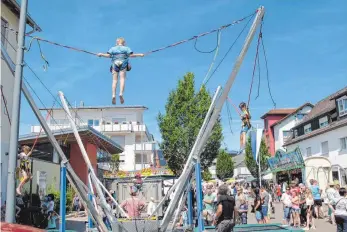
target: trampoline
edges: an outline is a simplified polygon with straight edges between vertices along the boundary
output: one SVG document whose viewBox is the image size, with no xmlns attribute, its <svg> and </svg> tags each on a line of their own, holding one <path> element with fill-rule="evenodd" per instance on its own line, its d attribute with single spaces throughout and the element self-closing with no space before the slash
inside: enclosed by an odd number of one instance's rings
<svg viewBox="0 0 347 232">
<path fill-rule="evenodd" d="M 263 231 L 282 232 L 298 232 L 303 231 L 302 229 L 290 227 L 288 226 L 282 225 L 278 223 L 279 224 L 252 224 L 240 225 L 236 225 L 233 230 L 233 232 L 242 232 L 259 231 Z M 206 226 L 205 229 L 206 232 L 210 232 L 215 231 L 215 227 L 213 226 Z M 195 228 L 194 232 L 199 232 L 198 228 Z"/>
</svg>

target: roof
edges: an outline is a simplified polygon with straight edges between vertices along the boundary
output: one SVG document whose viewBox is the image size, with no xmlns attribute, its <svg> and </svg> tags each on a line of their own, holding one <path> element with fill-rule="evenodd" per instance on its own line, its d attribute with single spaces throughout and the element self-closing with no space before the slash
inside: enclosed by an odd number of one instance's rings
<svg viewBox="0 0 347 232">
<path fill-rule="evenodd" d="M 236 168 L 243 162 L 245 158 L 245 154 L 241 154 L 239 155 L 233 156 L 234 168 Z"/>
<path fill-rule="evenodd" d="M 112 154 L 120 153 L 124 151 L 123 147 L 118 144 L 112 140 L 89 126 L 85 126 L 78 129 L 79 134 L 82 140 L 87 140 L 91 143 Z M 57 131 L 52 131 L 52 132 L 56 139 L 60 139 L 62 136 L 67 135 L 67 142 L 76 142 L 76 140 L 72 128 L 68 129 L 64 129 Z M 20 136 L 19 141 L 20 144 L 33 144 L 39 133 L 33 133 L 29 134 Z M 38 143 L 50 142 L 46 134 L 42 133 L 38 138 Z"/>
<path fill-rule="evenodd" d="M 279 120 L 275 123 L 270 126 L 273 127 L 279 124 L 291 116 L 295 114 L 305 107 L 308 106 L 314 107 L 314 105 L 308 102 L 304 104 L 299 107 L 293 112 L 289 114 L 283 118 Z"/>
<path fill-rule="evenodd" d="M 307 114 L 299 124 L 294 127 L 295 128 L 299 127 L 302 125 L 315 118 L 331 111 L 335 109 L 336 107 L 335 98 L 342 95 L 342 94 L 347 93 L 347 86 L 342 89 L 334 93 L 320 101 L 316 104 L 310 112 L 310 113 Z"/>
<path fill-rule="evenodd" d="M 132 106 L 90 106 L 74 107 L 73 109 L 83 110 L 84 109 L 88 110 L 101 109 L 139 109 L 148 110 L 148 108 L 144 106 L 138 105 L 134 105 Z M 57 108 L 40 108 L 40 110 L 52 110 L 50 109 L 57 110 L 64 110 L 64 109 L 60 107 L 55 107 Z"/>
<path fill-rule="evenodd" d="M 21 5 L 19 1 L 13 0 L 2 0 L 3 3 L 7 6 L 8 6 L 11 11 L 19 18 L 20 16 L 20 11 Z M 27 13 L 27 24 L 31 26 L 35 31 L 42 31 L 42 30 L 39 26 L 33 19 L 30 15 L 31 14 Z"/>
<path fill-rule="evenodd" d="M 344 126 L 347 126 L 347 118 L 340 120 L 332 122 L 333 123 L 328 124 L 328 126 L 314 130 L 311 132 L 297 137 L 293 139 L 287 141 L 284 145 L 285 146 L 293 144 L 315 136 L 319 135 L 332 130 L 337 129 Z"/>
<path fill-rule="evenodd" d="M 261 118 L 262 119 L 264 119 L 266 116 L 271 115 L 287 115 L 292 113 L 297 109 L 295 108 L 284 108 L 280 109 L 273 109 L 264 114 Z"/>
</svg>

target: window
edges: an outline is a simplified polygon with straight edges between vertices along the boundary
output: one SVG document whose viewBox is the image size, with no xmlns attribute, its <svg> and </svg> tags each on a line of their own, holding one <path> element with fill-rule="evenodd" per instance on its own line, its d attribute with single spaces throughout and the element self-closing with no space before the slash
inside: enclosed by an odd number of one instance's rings
<svg viewBox="0 0 347 232">
<path fill-rule="evenodd" d="M 298 137 L 298 130 L 296 130 L 298 129 L 294 130 L 294 137 Z"/>
<path fill-rule="evenodd" d="M 311 124 L 308 124 L 304 126 L 304 134 L 308 133 L 312 131 L 311 126 Z"/>
<path fill-rule="evenodd" d="M 8 27 L 8 23 L 5 19 L 1 17 L 1 45 L 5 47 L 6 48 L 7 41 L 6 41 L 8 38 L 8 31 L 6 27 Z"/>
<path fill-rule="evenodd" d="M 347 137 L 343 137 L 345 138 L 340 138 L 341 148 L 341 150 L 346 150 L 347 148 Z"/>
<path fill-rule="evenodd" d="M 297 116 L 296 116 L 298 120 L 302 120 L 305 115 L 306 114 L 297 114 Z"/>
<path fill-rule="evenodd" d="M 100 120 L 96 119 L 95 120 L 91 119 L 88 119 L 88 126 L 92 126 L 91 127 L 95 126 L 99 126 L 100 124 Z"/>
<path fill-rule="evenodd" d="M 345 96 L 337 100 L 339 115 L 340 116 L 342 116 L 347 115 L 347 96 Z"/>
<path fill-rule="evenodd" d="M 321 154 L 327 156 L 329 155 L 329 146 L 328 141 L 324 141 L 326 142 L 322 142 L 321 145 Z"/>
<path fill-rule="evenodd" d="M 328 117 L 326 116 L 319 119 L 319 127 L 322 128 L 328 125 Z"/>
<path fill-rule="evenodd" d="M 142 164 L 142 160 L 144 165 L 145 164 L 150 163 L 149 156 L 146 154 L 136 154 L 135 157 L 135 163 L 138 164 Z"/>
<path fill-rule="evenodd" d="M 291 131 L 285 130 L 281 133 L 283 133 L 283 142 L 285 142 L 289 139 L 290 139 L 292 134 Z"/>
<path fill-rule="evenodd" d="M 312 156 L 311 149 L 311 147 L 307 147 L 306 150 L 306 156 L 308 157 Z"/>
<path fill-rule="evenodd" d="M 268 120 L 266 118 L 264 121 L 264 127 L 267 131 L 268 127 Z"/>
</svg>

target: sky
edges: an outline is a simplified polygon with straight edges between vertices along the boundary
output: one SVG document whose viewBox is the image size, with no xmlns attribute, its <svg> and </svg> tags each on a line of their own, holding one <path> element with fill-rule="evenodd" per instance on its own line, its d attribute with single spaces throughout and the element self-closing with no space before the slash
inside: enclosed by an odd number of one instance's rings
<svg viewBox="0 0 347 232">
<path fill-rule="evenodd" d="M 231 22 L 253 13 L 262 4 L 266 10 L 263 29 L 263 37 L 267 55 L 270 86 L 277 108 L 297 107 L 306 102 L 314 103 L 347 85 L 347 1 L 308 0 L 304 1 L 281 0 L 247 1 L 217 0 L 213 1 L 197 0 L 185 1 L 181 0 L 169 1 L 149 0 L 145 1 L 125 0 L 87 0 L 83 1 L 71 0 L 50 1 L 38 0 L 29 0 L 28 10 L 43 31 L 34 35 L 53 41 L 94 52 L 106 52 L 114 45 L 116 37 L 124 37 L 129 47 L 135 52 L 146 52 L 193 36 Z M 190 42 L 141 58 L 131 59 L 132 69 L 128 74 L 124 96 L 127 105 L 142 105 L 149 107 L 144 116 L 144 120 L 155 139 L 161 141 L 156 119 L 158 112 L 164 113 L 168 93 L 176 87 L 178 81 L 187 72 L 194 72 L 196 80 L 196 89 L 198 90 L 212 61 L 214 53 L 208 54 L 199 53 L 194 48 L 194 42 Z M 84 102 L 86 106 L 111 105 L 111 76 L 109 72 L 110 60 L 50 45 L 42 42 L 41 46 L 43 53 L 50 65 L 47 71 L 42 69 L 43 62 L 36 44 L 25 55 L 25 60 L 54 94 L 62 90 L 70 102 Z M 258 76 L 255 77 L 250 103 L 253 125 L 262 127 L 263 123 L 260 117 L 274 107 L 269 94 L 264 57 L 260 55 L 261 68 L 259 96 L 256 100 L 258 85 Z M 253 63 L 256 51 L 256 37 L 250 47 L 230 92 L 229 96 L 236 105 L 243 101 L 247 102 L 252 76 Z M 212 95 L 219 84 L 224 85 L 230 74 L 237 56 L 242 48 L 248 27 L 206 86 Z M 222 112 L 222 120 L 224 140 L 223 146 L 237 150 L 239 146 L 240 120 L 235 110 L 231 109 L 231 130 L 225 106 Z M 220 49 L 216 62 L 220 61 L 245 24 L 244 22 L 222 31 Z M 39 124 L 27 103 L 23 97 L 21 113 L 20 134 L 30 133 L 30 125 Z M 47 107 L 51 107 L 54 100 L 29 70 L 25 68 L 24 75 Z M 201 50 L 212 50 L 216 45 L 216 34 L 212 34 L 198 40 L 197 46 Z M 40 107 L 43 105 L 35 99 Z"/>
</svg>

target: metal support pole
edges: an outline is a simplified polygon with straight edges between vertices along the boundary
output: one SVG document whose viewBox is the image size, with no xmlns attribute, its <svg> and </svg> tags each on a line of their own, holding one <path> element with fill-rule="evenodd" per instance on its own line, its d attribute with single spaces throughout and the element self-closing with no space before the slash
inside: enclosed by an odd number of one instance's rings
<svg viewBox="0 0 347 232">
<path fill-rule="evenodd" d="M 60 232 L 64 232 L 66 229 L 66 168 L 64 164 L 62 164 L 60 170 L 60 217 L 61 217 L 59 230 Z"/>
<path fill-rule="evenodd" d="M 22 0 L 21 5 L 19 25 L 18 38 L 18 47 L 16 59 L 15 76 L 13 91 L 12 116 L 10 135 L 9 151 L 8 172 L 7 188 L 6 201 L 6 215 L 5 220 L 9 223 L 15 223 L 15 188 L 16 184 L 15 177 L 16 164 L 17 160 L 18 149 L 17 144 L 18 146 L 19 121 L 20 115 L 21 91 L 22 78 L 23 66 L 23 61 L 25 45 L 25 34 L 26 26 L 27 8 L 27 4 L 28 0 Z"/>
<path fill-rule="evenodd" d="M 198 231 L 204 231 L 204 222 L 202 213 L 203 209 L 202 189 L 201 180 L 202 182 L 201 173 L 201 169 L 200 162 L 197 162 L 195 165 L 196 186 L 197 208 L 198 229 Z"/>
<path fill-rule="evenodd" d="M 183 173 L 184 173 L 192 162 L 199 156 L 203 149 L 203 147 L 208 139 L 213 128 L 220 115 L 223 106 L 228 96 L 229 92 L 238 73 L 241 65 L 248 50 L 252 40 L 254 37 L 256 30 L 262 19 L 264 14 L 264 6 L 257 9 L 257 13 L 246 39 L 241 51 L 233 67 L 233 69 L 226 84 L 225 85 L 220 97 L 218 99 L 215 104 L 217 104 L 213 110 L 211 117 L 209 117 L 208 124 L 204 130 L 204 124 L 201 129 L 203 132 L 201 137 L 198 136 L 192 149 L 191 153 L 188 158 Z M 165 214 L 161 226 L 161 230 L 165 231 L 169 223 L 169 218 L 171 218 L 173 213 L 172 208 L 176 204 L 172 202 L 178 201 L 178 197 L 182 192 L 182 188 L 177 190 L 173 200 L 170 203 L 166 213 Z M 182 174 L 180 178 L 185 175 Z M 198 146 L 196 145 L 198 142 Z"/>
<path fill-rule="evenodd" d="M 79 178 L 73 170 L 68 161 L 59 144 L 55 138 L 46 121 L 40 112 L 40 111 L 32 97 L 29 91 L 24 83 L 22 83 L 22 91 L 34 113 L 40 123 L 52 145 L 57 151 L 63 163 L 65 163 L 67 171 L 67 176 L 70 183 L 72 185 L 76 192 L 78 192 L 82 199 L 85 204 L 90 211 L 93 216 L 93 220 L 97 223 L 100 231 L 108 231 L 102 219 L 98 213 L 97 213 L 88 199 L 86 191 L 87 187 L 84 184 Z M 6 50 L 1 46 L 1 53 L 5 61 L 13 75 L 15 71 L 15 66 L 13 62 L 9 57 Z"/>
<path fill-rule="evenodd" d="M 263 186 L 262 185 L 261 180 L 261 161 L 260 154 L 258 154 L 258 168 L 259 182 L 259 187 Z"/>
<path fill-rule="evenodd" d="M 193 213 L 192 196 L 191 186 L 189 183 L 188 194 L 187 198 L 188 214 L 188 223 L 189 227 L 192 227 L 193 225 Z"/>
</svg>

